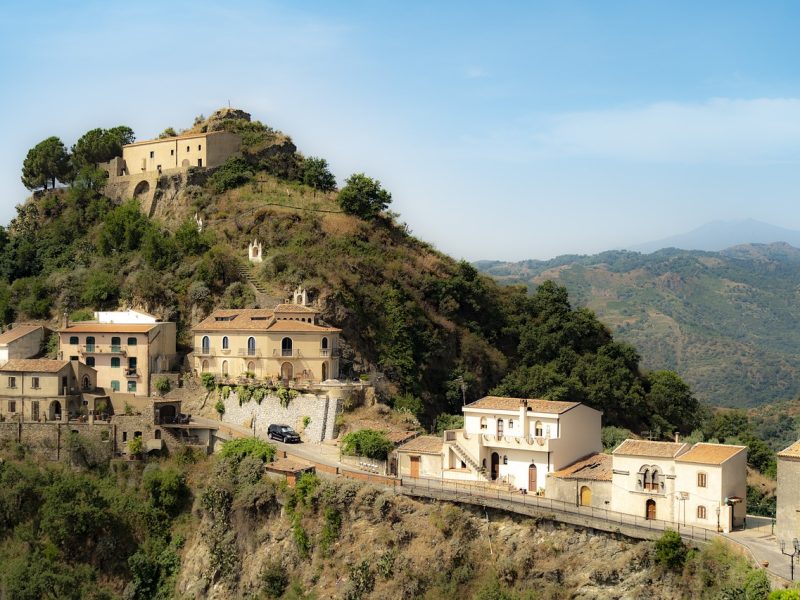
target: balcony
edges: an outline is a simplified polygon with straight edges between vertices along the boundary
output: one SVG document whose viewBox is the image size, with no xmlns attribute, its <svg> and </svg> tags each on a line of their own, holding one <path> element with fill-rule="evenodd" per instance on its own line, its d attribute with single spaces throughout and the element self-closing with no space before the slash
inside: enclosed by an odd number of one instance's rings
<svg viewBox="0 0 800 600">
<path fill-rule="evenodd" d="M 238 356 L 247 357 L 261 357 L 262 355 L 261 351 L 257 349 L 253 348 L 239 348 L 238 351 Z"/>
<path fill-rule="evenodd" d="M 209 346 L 205 346 L 201 347 L 194 347 L 194 354 L 200 356 L 210 356 L 215 353 L 215 349 Z"/>
<path fill-rule="evenodd" d="M 137 369 L 135 368 L 126 368 L 125 367 L 124 372 L 125 377 L 130 378 L 139 378 L 139 373 Z"/>
<path fill-rule="evenodd" d="M 109 345 L 87 344 L 79 347 L 79 352 L 81 355 L 94 354 L 102 354 L 127 355 L 127 348 L 120 345 Z"/>
<path fill-rule="evenodd" d="M 302 357 L 301 351 L 298 349 L 283 349 L 279 350 L 274 348 L 273 353 L 273 357 L 298 358 Z"/>
<path fill-rule="evenodd" d="M 524 437 L 516 435 L 507 431 L 503 432 L 500 435 L 488 433 L 484 429 L 479 435 L 484 446 L 494 448 L 517 449 L 547 452 L 552 451 L 551 442 L 555 441 L 555 438 L 536 436 L 530 436 Z"/>
<path fill-rule="evenodd" d="M 338 348 L 333 348 L 331 349 L 320 349 L 320 357 L 324 358 L 331 357 L 337 357 L 340 355 L 339 350 Z"/>
</svg>

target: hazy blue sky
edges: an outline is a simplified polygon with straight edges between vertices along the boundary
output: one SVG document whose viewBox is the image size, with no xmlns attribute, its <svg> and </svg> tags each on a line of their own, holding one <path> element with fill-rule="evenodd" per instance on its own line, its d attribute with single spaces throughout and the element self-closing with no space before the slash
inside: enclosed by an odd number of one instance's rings
<svg viewBox="0 0 800 600">
<path fill-rule="evenodd" d="M 800 228 L 796 199 L 800 181 L 800 79 L 798 72 L 800 4 L 793 2 L 436 2 L 202 2 L 14 2 L 0 0 L 0 222 L 7 222 L 27 193 L 19 181 L 19 168 L 28 149 L 46 136 L 59 135 L 69 146 L 87 129 L 127 124 L 144 140 L 168 127 L 189 127 L 194 116 L 230 103 L 292 136 L 302 152 L 327 158 L 339 180 L 358 170 L 380 179 L 393 194 L 393 206 L 416 234 L 456 257 L 518 259 L 622 247 L 684 231 L 710 220 L 751 217 L 791 228 Z"/>
</svg>

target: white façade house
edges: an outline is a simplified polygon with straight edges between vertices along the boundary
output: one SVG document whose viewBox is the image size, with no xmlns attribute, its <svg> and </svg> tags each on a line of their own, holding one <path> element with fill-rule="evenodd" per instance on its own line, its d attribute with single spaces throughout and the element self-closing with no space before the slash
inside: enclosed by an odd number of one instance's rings
<svg viewBox="0 0 800 600">
<path fill-rule="evenodd" d="M 646 519 L 656 519 L 727 532 L 743 524 L 746 512 L 746 446 L 700 443 L 693 445 L 677 442 L 662 442 L 627 439 L 612 452 L 612 487 L 611 510 L 640 516 Z"/>
<path fill-rule="evenodd" d="M 514 488 L 536 493 L 544 493 L 547 474 L 563 468 L 588 455 L 602 450 L 600 435 L 601 412 L 577 402 L 568 402 L 487 396 L 463 407 L 464 429 L 445 431 L 441 443 L 441 466 L 440 477 L 444 479 L 502 483 Z M 434 467 L 419 468 L 423 458 L 430 462 L 432 457 L 424 457 L 414 445 L 398 448 L 399 475 L 430 474 Z"/>
</svg>

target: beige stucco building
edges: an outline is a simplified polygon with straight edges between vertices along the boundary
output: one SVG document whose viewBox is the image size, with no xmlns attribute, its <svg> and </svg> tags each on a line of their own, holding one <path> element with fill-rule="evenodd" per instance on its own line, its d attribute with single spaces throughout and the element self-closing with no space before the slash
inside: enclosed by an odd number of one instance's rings
<svg viewBox="0 0 800 600">
<path fill-rule="evenodd" d="M 19 324 L 11 327 L 0 335 L 0 365 L 1 365 L 12 359 L 21 359 L 35 357 L 41 352 L 42 347 L 47 331 L 42 325 L 28 324 Z"/>
<path fill-rule="evenodd" d="M 662 442 L 628 439 L 613 451 L 612 497 L 611 510 L 640 516 L 645 519 L 656 519 L 727 532 L 743 524 L 746 513 L 746 446 L 700 443 L 693 445 L 677 442 Z"/>
<path fill-rule="evenodd" d="M 174 322 L 156 322 L 154 318 L 152 322 L 140 322 L 130 323 L 87 321 L 68 325 L 59 331 L 59 355 L 63 360 L 77 360 L 97 370 L 97 385 L 104 388 L 107 393 L 123 392 L 141 396 L 151 396 L 151 375 L 171 371 L 176 359 L 176 326 Z"/>
<path fill-rule="evenodd" d="M 7 418 L 20 418 L 33 421 L 48 420 L 53 421 L 66 420 L 69 414 L 77 415 L 83 405 L 82 393 L 91 394 L 96 390 L 96 371 L 77 361 L 38 359 L 12 359 L 0 367 L 0 414 Z"/>
<path fill-rule="evenodd" d="M 594 453 L 560 470 L 549 474 L 546 483 L 546 497 L 574 504 L 578 506 L 587 506 L 606 509 L 610 508 L 612 492 L 612 455 L 603 453 Z"/>
<path fill-rule="evenodd" d="M 122 156 L 112 160 L 106 166 L 111 176 L 120 177 L 144 173 L 156 173 L 168 170 L 192 167 L 215 167 L 221 165 L 231 156 L 240 150 L 241 140 L 239 135 L 222 131 L 205 133 L 188 134 L 151 140 L 140 141 L 124 146 Z"/>
<path fill-rule="evenodd" d="M 776 523 L 775 532 L 779 541 L 783 541 L 790 550 L 795 539 L 800 539 L 800 441 L 797 441 L 777 454 L 777 492 Z"/>
<path fill-rule="evenodd" d="M 322 325 L 318 321 L 318 310 L 308 306 L 287 303 L 279 305 L 274 309 L 236 309 L 216 310 L 210 316 L 193 328 L 194 350 L 190 363 L 197 373 L 209 372 L 222 377 L 234 378 L 250 373 L 252 377 L 287 381 L 316 382 L 339 378 L 339 329 Z"/>
</svg>

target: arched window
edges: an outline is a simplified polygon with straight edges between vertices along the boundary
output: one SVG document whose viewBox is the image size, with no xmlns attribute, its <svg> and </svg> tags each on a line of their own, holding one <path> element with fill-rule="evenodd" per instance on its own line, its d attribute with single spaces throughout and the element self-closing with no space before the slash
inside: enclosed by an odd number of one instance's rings
<svg viewBox="0 0 800 600">
<path fill-rule="evenodd" d="M 513 419 L 509 419 L 508 425 L 509 429 L 513 429 L 514 427 L 514 423 Z"/>
<path fill-rule="evenodd" d="M 650 473 L 647 466 L 642 466 L 639 471 L 637 475 L 637 489 L 639 490 L 646 489 L 649 484 L 649 477 Z"/>
<path fill-rule="evenodd" d="M 228 361 L 226 360 L 222 362 L 222 374 L 227 376 L 228 374 Z"/>
<path fill-rule="evenodd" d="M 201 350 L 203 354 L 209 354 L 210 352 L 210 339 L 207 335 L 202 338 L 202 348 Z"/>
<path fill-rule="evenodd" d="M 256 341 L 254 337 L 249 337 L 247 342 L 247 346 L 248 356 L 255 356 L 256 354 Z"/>
<path fill-rule="evenodd" d="M 650 490 L 655 491 L 659 491 L 660 487 L 660 478 L 658 470 L 654 468 L 651 473 Z"/>
<path fill-rule="evenodd" d="M 286 337 L 282 339 L 281 345 L 282 355 L 288 357 L 292 356 L 292 347 L 293 349 L 292 338 Z"/>
<path fill-rule="evenodd" d="M 706 519 L 707 517 L 706 507 L 701 505 L 697 507 L 697 518 L 700 519 Z"/>
<path fill-rule="evenodd" d="M 229 347 L 229 340 L 228 336 L 223 336 L 222 341 L 222 348 L 224 349 L 228 349 Z"/>
<path fill-rule="evenodd" d="M 542 437 L 543 435 L 543 429 L 542 422 L 540 421 L 536 421 L 535 426 L 535 437 Z"/>
<path fill-rule="evenodd" d="M 255 372 L 255 364 L 253 361 L 249 361 L 247 367 L 247 369 L 249 373 L 254 374 Z"/>
<path fill-rule="evenodd" d="M 488 425 L 486 417 L 481 417 L 480 422 L 480 429 L 482 430 L 486 430 L 488 429 Z"/>
<path fill-rule="evenodd" d="M 327 337 L 323 337 L 321 341 L 321 346 L 322 350 L 327 350 L 329 347 L 329 342 Z"/>
</svg>

